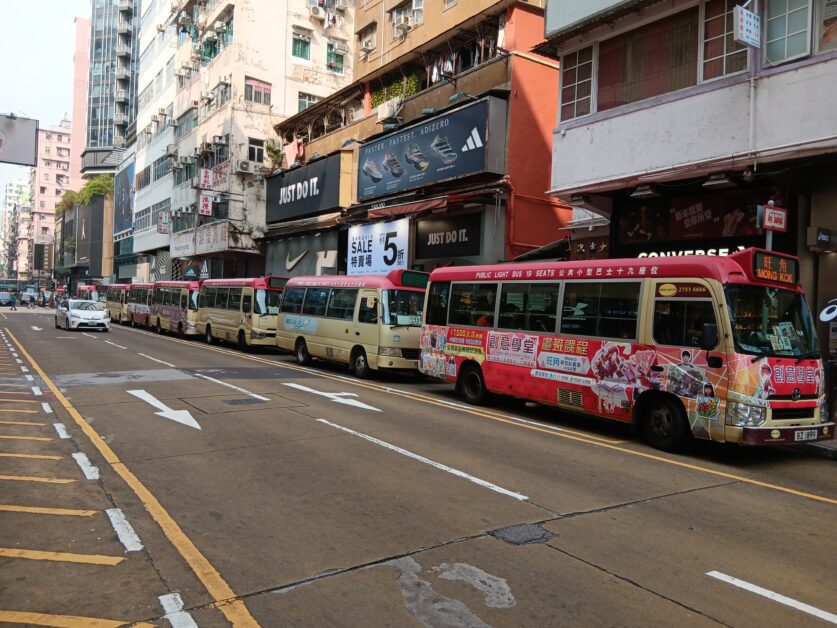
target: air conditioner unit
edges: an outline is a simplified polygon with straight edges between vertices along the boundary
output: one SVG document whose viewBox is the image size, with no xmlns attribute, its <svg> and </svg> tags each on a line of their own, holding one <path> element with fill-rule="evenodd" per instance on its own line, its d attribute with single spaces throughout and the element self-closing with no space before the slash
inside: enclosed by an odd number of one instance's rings
<svg viewBox="0 0 837 628">
<path fill-rule="evenodd" d="M 165 156 L 170 157 L 176 157 L 178 152 L 177 149 L 177 145 L 175 144 L 168 144 L 166 149 Z"/>
<path fill-rule="evenodd" d="M 394 27 L 399 30 L 406 31 L 411 28 L 412 17 L 407 14 L 403 14 L 398 16 L 394 19 Z"/>
<path fill-rule="evenodd" d="M 182 70 L 177 70 L 179 71 L 175 71 L 175 77 L 180 78 L 184 78 L 189 75 L 188 74 Z"/>
<path fill-rule="evenodd" d="M 160 108 L 158 111 L 158 115 L 164 117 L 168 115 L 167 113 L 167 109 L 163 108 Z"/>
<path fill-rule="evenodd" d="M 212 30 L 208 30 L 205 34 L 202 40 L 202 41 L 206 42 L 207 41 L 217 41 L 217 36 L 216 32 Z"/>
<path fill-rule="evenodd" d="M 200 177 L 196 176 L 191 179 L 191 187 L 195 189 L 200 189 Z"/>
<path fill-rule="evenodd" d="M 159 119 L 157 115 L 152 115 L 150 119 L 152 123 L 158 123 L 159 121 Z"/>
<path fill-rule="evenodd" d="M 232 84 L 231 83 L 231 75 L 223 75 L 219 77 L 219 84 L 228 85 Z"/>
<path fill-rule="evenodd" d="M 201 57 L 201 53 L 197 51 L 192 51 L 191 56 L 192 61 L 196 61 L 194 62 L 200 61 Z"/>
<path fill-rule="evenodd" d="M 192 107 L 198 107 L 200 104 L 200 100 L 193 100 L 192 103 Z"/>
<path fill-rule="evenodd" d="M 205 153 L 214 152 L 214 149 L 212 143 L 208 142 L 202 142 L 199 147 L 201 153 Z"/>
<path fill-rule="evenodd" d="M 401 105 L 401 100 L 399 96 L 379 104 L 377 109 L 378 119 L 379 122 L 392 119 L 396 117 L 400 111 Z"/>
<path fill-rule="evenodd" d="M 335 5 L 335 9 L 339 11 L 343 11 L 349 8 L 349 0 L 336 0 Z"/>
<path fill-rule="evenodd" d="M 215 97 L 214 96 L 213 92 L 209 91 L 202 91 L 200 96 L 202 100 L 207 100 L 205 101 L 211 100 Z"/>
<path fill-rule="evenodd" d="M 158 24 L 156 27 L 157 31 L 162 33 L 166 31 L 166 25 L 164 24 Z"/>
<path fill-rule="evenodd" d="M 213 135 L 213 139 L 212 143 L 216 145 L 227 145 L 227 140 L 225 136 L 221 136 L 218 135 L 214 136 Z"/>
<path fill-rule="evenodd" d="M 324 9 L 318 6 L 314 5 L 309 7 L 310 19 L 316 19 L 322 21 L 325 19 L 325 14 Z"/>
<path fill-rule="evenodd" d="M 172 118 L 167 121 L 167 126 L 171 127 L 175 127 L 177 126 L 177 122 L 176 120 Z"/>
<path fill-rule="evenodd" d="M 374 50 L 376 46 L 374 41 L 371 37 L 362 41 L 360 45 L 360 52 L 364 53 L 368 53 Z"/>
<path fill-rule="evenodd" d="M 187 165 L 191 164 L 193 160 L 190 156 L 181 156 L 178 158 L 178 162 L 182 165 Z"/>
<path fill-rule="evenodd" d="M 191 23 L 191 18 L 184 10 L 178 15 L 177 22 L 179 26 L 185 26 Z"/>
<path fill-rule="evenodd" d="M 172 168 L 178 170 L 183 169 L 184 165 L 178 161 L 173 161 L 172 166 Z"/>
<path fill-rule="evenodd" d="M 227 26 L 225 22 L 221 21 L 215 21 L 213 25 L 213 30 L 218 33 L 222 33 L 227 31 Z"/>
<path fill-rule="evenodd" d="M 349 49 L 346 43 L 341 42 L 337 42 L 333 44 L 333 52 L 338 55 L 346 55 L 349 53 Z"/>
<path fill-rule="evenodd" d="M 235 167 L 235 173 L 253 173 L 253 163 L 245 160 L 241 160 L 236 162 Z"/>
</svg>

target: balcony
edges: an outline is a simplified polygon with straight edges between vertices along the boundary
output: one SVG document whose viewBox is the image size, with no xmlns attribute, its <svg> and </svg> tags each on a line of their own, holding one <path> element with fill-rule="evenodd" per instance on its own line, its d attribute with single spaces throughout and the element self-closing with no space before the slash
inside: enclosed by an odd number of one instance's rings
<svg viewBox="0 0 837 628">
<path fill-rule="evenodd" d="M 119 35 L 131 35 L 132 31 L 132 24 L 128 21 L 120 20 L 117 26 L 117 31 Z"/>
<path fill-rule="evenodd" d="M 134 0 L 119 0 L 119 12 L 134 12 Z"/>
<path fill-rule="evenodd" d="M 117 125 L 124 125 L 128 123 L 128 118 L 127 114 L 121 113 L 115 113 L 114 116 L 114 123 Z"/>
<path fill-rule="evenodd" d="M 117 48 L 117 57 L 130 58 L 132 52 L 130 46 L 121 44 Z"/>
<path fill-rule="evenodd" d="M 115 95 L 115 102 L 120 103 L 127 103 L 129 99 L 128 91 L 123 89 L 119 89 L 121 90 L 116 90 Z"/>
<path fill-rule="evenodd" d="M 130 77 L 130 73 L 128 69 L 124 67 L 119 67 L 116 71 L 116 76 L 115 74 L 117 80 L 128 80 Z"/>
</svg>

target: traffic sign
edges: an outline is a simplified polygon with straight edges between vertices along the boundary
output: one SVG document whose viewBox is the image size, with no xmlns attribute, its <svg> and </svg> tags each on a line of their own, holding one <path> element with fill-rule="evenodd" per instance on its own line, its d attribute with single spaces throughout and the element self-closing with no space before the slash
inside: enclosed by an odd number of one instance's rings
<svg viewBox="0 0 837 628">
<path fill-rule="evenodd" d="M 769 205 L 764 206 L 764 229 L 774 231 L 787 232 L 787 209 L 768 204 Z"/>
</svg>

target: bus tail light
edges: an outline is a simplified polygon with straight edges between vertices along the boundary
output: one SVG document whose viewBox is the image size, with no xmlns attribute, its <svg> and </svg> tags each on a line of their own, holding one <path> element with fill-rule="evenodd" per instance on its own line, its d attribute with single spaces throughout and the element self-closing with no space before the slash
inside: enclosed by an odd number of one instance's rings
<svg viewBox="0 0 837 628">
<path fill-rule="evenodd" d="M 746 427 L 757 427 L 761 425 L 765 422 L 766 414 L 766 408 L 760 407 L 734 402 L 728 402 L 726 410 L 726 424 L 735 426 Z"/>
<path fill-rule="evenodd" d="M 378 355 L 398 358 L 402 358 L 402 352 L 400 348 L 384 347 L 380 347 L 378 351 Z"/>
</svg>

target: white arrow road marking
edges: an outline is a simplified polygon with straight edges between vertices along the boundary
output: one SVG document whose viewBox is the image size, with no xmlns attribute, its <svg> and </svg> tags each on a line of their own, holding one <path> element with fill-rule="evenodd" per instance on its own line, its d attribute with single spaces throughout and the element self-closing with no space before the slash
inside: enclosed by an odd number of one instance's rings
<svg viewBox="0 0 837 628">
<path fill-rule="evenodd" d="M 837 624 L 837 615 L 822 610 L 753 584 L 716 571 L 710 571 L 705 574 L 735 586 L 744 589 L 785 605 L 796 609 L 814 616 L 833 624 Z"/>
<path fill-rule="evenodd" d="M 42 331 L 43 329 L 39 327 L 32 325 L 31 328 L 32 330 L 37 331 Z"/>
<path fill-rule="evenodd" d="M 357 397 L 357 394 L 345 392 L 333 393 L 322 392 L 299 384 L 291 383 L 285 383 L 286 386 L 292 387 L 302 391 L 326 397 L 335 402 L 360 408 L 380 412 L 382 410 L 354 399 L 349 399 L 345 397 Z"/>
<path fill-rule="evenodd" d="M 155 358 L 148 355 L 141 353 L 137 354 L 141 356 L 151 360 L 173 368 L 175 368 L 175 365 Z"/>
<path fill-rule="evenodd" d="M 146 402 L 159 410 L 155 414 L 193 428 L 200 430 L 202 429 L 198 423 L 192 416 L 188 410 L 174 410 L 156 398 L 145 390 L 129 390 L 128 393 Z"/>
<path fill-rule="evenodd" d="M 170 594 L 164 595 L 158 598 L 165 613 L 164 618 L 171 624 L 172 628 L 197 628 L 197 625 L 188 612 L 183 611 L 183 603 L 179 593 L 175 592 Z"/>
<path fill-rule="evenodd" d="M 118 538 L 128 552 L 141 550 L 143 545 L 134 530 L 121 510 L 117 508 L 106 509 L 106 513 L 109 518 Z"/>
<path fill-rule="evenodd" d="M 519 493 L 514 492 L 456 469 L 450 467 L 376 438 L 350 429 L 323 419 L 317 419 L 317 421 L 328 425 L 389 449 L 406 456 L 419 461 L 456 476 L 467 480 L 501 494 L 512 497 L 521 501 L 527 501 L 528 497 Z"/>
<path fill-rule="evenodd" d="M 196 373 L 193 373 L 194 376 L 211 381 L 220 385 L 225 386 L 243 393 L 253 398 L 265 401 L 270 401 L 269 397 L 265 397 L 251 392 L 239 387 L 205 375 Z"/>
<path fill-rule="evenodd" d="M 97 339 L 96 337 L 86 332 L 81 332 L 81 334 L 90 338 Z"/>
<path fill-rule="evenodd" d="M 123 350 L 127 348 L 107 340 L 104 341 L 104 342 L 111 345 Z"/>
<path fill-rule="evenodd" d="M 85 454 L 81 452 L 71 454 L 88 480 L 99 480 L 99 469 L 93 465 Z"/>
</svg>

